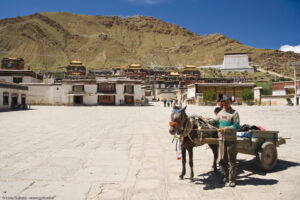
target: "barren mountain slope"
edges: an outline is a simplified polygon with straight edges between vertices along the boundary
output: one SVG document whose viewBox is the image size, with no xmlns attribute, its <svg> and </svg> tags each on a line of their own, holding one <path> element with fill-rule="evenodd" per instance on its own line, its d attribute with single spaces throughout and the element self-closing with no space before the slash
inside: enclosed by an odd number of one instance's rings
<svg viewBox="0 0 300 200">
<path fill-rule="evenodd" d="M 24 57 L 26 65 L 30 65 L 33 69 L 40 69 L 55 70 L 68 64 L 70 60 L 78 59 L 82 61 L 87 68 L 106 68 L 114 66 L 126 65 L 132 63 L 139 63 L 145 65 L 163 65 L 161 66 L 190 64 L 199 65 L 207 65 L 222 64 L 224 53 L 237 52 L 247 52 L 254 63 L 259 65 L 263 68 L 287 75 L 292 75 L 292 68 L 288 66 L 291 61 L 300 59 L 300 54 L 263 49 L 258 49 L 243 45 L 239 42 L 219 34 L 200 36 L 186 29 L 173 24 L 164 22 L 156 18 L 139 16 L 135 17 L 123 18 L 118 17 L 94 16 L 80 15 L 60 12 L 56 13 L 45 12 L 24 17 L 20 17 L 0 20 L 0 57 Z"/>
</svg>

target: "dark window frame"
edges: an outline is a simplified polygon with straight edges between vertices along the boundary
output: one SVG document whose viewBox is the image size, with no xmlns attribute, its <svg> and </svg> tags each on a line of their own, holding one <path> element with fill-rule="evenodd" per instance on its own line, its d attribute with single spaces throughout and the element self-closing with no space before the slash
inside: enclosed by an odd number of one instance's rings
<svg viewBox="0 0 300 200">
<path fill-rule="evenodd" d="M 100 93 L 116 93 L 116 85 L 115 83 L 107 84 L 100 83 L 99 82 L 97 91 Z"/>
<path fill-rule="evenodd" d="M 3 92 L 3 105 L 9 105 L 9 93 L 7 92 Z"/>
<path fill-rule="evenodd" d="M 13 83 L 22 83 L 23 81 L 23 77 L 13 77 Z"/>
<path fill-rule="evenodd" d="M 72 85 L 72 91 L 75 92 L 84 92 L 84 85 Z M 81 88 L 79 90 L 74 88 Z"/>
<path fill-rule="evenodd" d="M 124 93 L 128 93 L 133 94 L 134 92 L 134 85 L 124 85 Z"/>
</svg>

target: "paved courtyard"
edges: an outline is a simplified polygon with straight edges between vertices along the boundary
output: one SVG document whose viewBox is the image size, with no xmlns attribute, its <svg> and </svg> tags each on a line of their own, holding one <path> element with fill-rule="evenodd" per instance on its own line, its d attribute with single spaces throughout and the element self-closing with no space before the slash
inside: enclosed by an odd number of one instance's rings
<svg viewBox="0 0 300 200">
<path fill-rule="evenodd" d="M 24 111 L 0 112 L 0 198 L 5 199 L 29 198 L 52 199 L 131 199 L 135 200 L 160 199 L 232 199 L 300 199 L 300 107 L 252 107 L 242 106 L 234 107 L 239 111 L 242 123 L 260 125 L 269 130 L 279 130 L 282 137 L 292 137 L 286 144 L 278 148 L 279 159 L 277 166 L 272 172 L 266 173 L 261 171 L 255 164 L 254 157 L 238 153 L 238 169 L 237 186 L 233 188 L 225 187 L 219 183 L 220 173 L 212 174 L 211 169 L 213 156 L 211 150 L 206 145 L 194 149 L 194 161 L 195 181 L 191 182 L 187 179 L 180 181 L 178 177 L 181 169 L 181 161 L 176 161 L 175 144 L 170 143 L 172 138 L 168 132 L 171 108 L 164 108 L 161 103 L 156 103 L 152 106 L 136 107 L 69 107 L 33 106 L 32 110 Z M 213 107 L 188 106 L 187 114 L 200 114 L 204 116 L 213 116 Z M 187 164 L 187 177 L 189 176 L 189 168 Z"/>
</svg>

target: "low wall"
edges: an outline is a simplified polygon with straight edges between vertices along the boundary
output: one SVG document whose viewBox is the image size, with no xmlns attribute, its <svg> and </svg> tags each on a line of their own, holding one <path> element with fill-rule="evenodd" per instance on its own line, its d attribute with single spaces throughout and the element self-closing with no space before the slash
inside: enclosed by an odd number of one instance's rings
<svg viewBox="0 0 300 200">
<path fill-rule="evenodd" d="M 289 95 L 279 96 L 263 95 L 261 97 L 261 105 L 287 105 L 288 103 L 286 99 L 289 98 L 290 98 L 293 103 L 294 103 L 294 97 Z"/>
</svg>

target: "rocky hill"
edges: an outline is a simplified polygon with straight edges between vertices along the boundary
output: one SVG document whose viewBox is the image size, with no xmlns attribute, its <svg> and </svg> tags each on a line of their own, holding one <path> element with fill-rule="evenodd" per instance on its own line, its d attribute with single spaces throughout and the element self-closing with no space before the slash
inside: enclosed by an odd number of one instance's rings
<svg viewBox="0 0 300 200">
<path fill-rule="evenodd" d="M 191 64 L 198 65 L 213 65 L 222 63 L 224 53 L 247 52 L 253 63 L 261 66 L 261 68 L 290 76 L 292 75 L 292 68 L 288 66 L 291 61 L 300 59 L 300 54 L 267 49 L 259 49 L 243 45 L 239 42 L 220 34 L 214 34 L 203 36 L 198 35 L 186 29 L 170 23 L 151 17 L 136 16 L 136 17 L 121 18 L 117 16 L 110 17 L 102 16 L 94 16 L 80 15 L 62 12 L 57 13 L 43 12 L 24 17 L 11 18 L 0 20 L 0 58 L 5 57 L 24 57 L 26 66 L 30 65 L 32 69 L 47 70 L 57 70 L 67 65 L 71 59 L 81 60 L 87 68 L 91 69 L 104 68 L 126 65 L 132 63 L 138 63 L 149 66 L 154 65 L 166 66 Z"/>
</svg>

